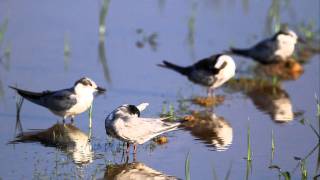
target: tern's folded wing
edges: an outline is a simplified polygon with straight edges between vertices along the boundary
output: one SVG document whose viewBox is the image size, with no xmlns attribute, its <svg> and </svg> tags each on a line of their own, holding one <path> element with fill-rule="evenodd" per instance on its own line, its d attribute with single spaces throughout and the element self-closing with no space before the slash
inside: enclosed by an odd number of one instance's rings
<svg viewBox="0 0 320 180">
<path fill-rule="evenodd" d="M 77 100 L 75 94 L 71 91 L 73 90 L 66 89 L 68 90 L 58 91 L 46 97 L 44 97 L 44 102 L 43 102 L 49 109 L 57 111 L 63 111 L 69 109 L 77 103 Z"/>
<path fill-rule="evenodd" d="M 137 144 L 141 144 L 149 140 L 154 137 L 166 132 L 176 129 L 177 127 L 180 123 L 174 123 L 166 122 L 162 121 L 165 119 L 155 118 L 133 118 L 128 120 L 119 127 L 117 129 L 119 130 L 118 133 L 121 137 L 129 141 L 133 141 L 139 143 Z"/>
<path fill-rule="evenodd" d="M 128 141 L 135 142 L 139 144 L 142 144 L 147 141 L 154 137 L 155 137 L 163 133 L 176 129 L 180 123 L 172 123 L 161 121 L 164 119 L 156 118 L 132 118 L 130 119 L 129 119 L 123 123 L 115 124 L 117 130 L 117 134 L 122 138 Z"/>
</svg>

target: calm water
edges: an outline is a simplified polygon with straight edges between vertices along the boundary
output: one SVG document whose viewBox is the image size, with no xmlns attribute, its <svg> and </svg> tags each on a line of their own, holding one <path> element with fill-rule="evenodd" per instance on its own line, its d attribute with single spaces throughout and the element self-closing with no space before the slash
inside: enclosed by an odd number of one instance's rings
<svg viewBox="0 0 320 180">
<path fill-rule="evenodd" d="M 237 79 L 245 77 L 241 84 L 237 81 L 217 90 L 215 94 L 224 96 L 223 103 L 214 108 L 214 113 L 204 112 L 207 118 L 187 124 L 185 128 L 168 134 L 169 142 L 161 146 L 151 142 L 139 147 L 136 162 L 132 163 L 132 156 L 130 154 L 129 165 L 125 166 L 120 143 L 107 137 L 104 128 L 104 118 L 116 107 L 125 103 L 137 104 L 143 102 L 149 102 L 150 106 L 142 115 L 157 117 L 162 111 L 164 101 L 168 109 L 170 103 L 181 116 L 196 112 L 203 112 L 207 109 L 187 102 L 179 103 L 183 99 L 206 95 L 205 89 L 191 83 L 184 77 L 156 66 L 165 58 L 182 65 L 188 65 L 201 58 L 226 50 L 231 46 L 246 47 L 271 34 L 279 23 L 286 23 L 300 34 L 309 23 L 314 24 L 312 31 L 319 31 L 319 1 L 314 0 L 306 1 L 291 0 L 283 1 L 257 1 L 249 0 L 237 1 L 233 0 L 225 1 L 214 0 L 196 1 L 173 1 L 159 0 L 138 2 L 121 0 L 111 1 L 104 17 L 103 1 L 34 1 L 2 0 L 0 4 L 0 21 L 2 25 L 7 17 L 8 24 L 0 50 L 0 55 L 5 54 L 5 49 L 10 49 L 10 59 L 3 58 L 0 67 L 0 118 L 2 123 L 0 127 L 0 179 L 91 179 L 110 178 L 125 169 L 129 172 L 138 167 L 148 173 L 171 175 L 185 180 L 185 160 L 189 151 L 191 179 L 213 179 L 215 175 L 222 180 L 230 170 L 230 179 L 278 179 L 278 171 L 267 168 L 272 164 L 278 165 L 284 171 L 289 171 L 293 179 L 301 179 L 299 163 L 294 157 L 305 157 L 311 152 L 313 153 L 305 160 L 309 178 L 319 174 L 317 167 L 318 149 L 312 150 L 318 143 L 318 138 L 309 126 L 300 123 L 300 119 L 306 119 L 317 128 L 315 93 L 319 94 L 319 55 L 314 55 L 303 65 L 304 73 L 293 80 L 282 81 L 275 85 L 256 86 L 252 70 L 256 67 L 252 61 L 239 57 L 234 57 L 238 67 Z M 108 89 L 107 95 L 99 96 L 94 102 L 92 132 L 89 131 L 88 113 L 84 113 L 76 117 L 75 127 L 71 125 L 63 126 L 57 122 L 62 120 L 41 107 L 25 101 L 20 114 L 21 125 L 24 132 L 40 129 L 48 129 L 39 134 L 37 138 L 47 138 L 45 143 L 28 143 L 8 144 L 16 136 L 16 95 L 7 85 L 16 85 L 21 88 L 37 91 L 69 87 L 82 76 L 89 76 L 100 85 Z M 251 170 L 247 171 L 247 131 L 250 125 L 252 159 Z M 50 143 L 51 134 L 63 131 L 59 136 L 64 143 L 61 147 L 57 148 Z M 99 17 L 105 23 L 106 31 L 99 42 Z M 274 131 L 275 150 L 273 159 L 271 151 L 271 136 Z M 286 122 L 277 123 L 281 112 Z M 87 144 L 90 132 L 92 136 L 91 142 Z M 188 111 L 182 111 L 181 106 Z"/>
</svg>

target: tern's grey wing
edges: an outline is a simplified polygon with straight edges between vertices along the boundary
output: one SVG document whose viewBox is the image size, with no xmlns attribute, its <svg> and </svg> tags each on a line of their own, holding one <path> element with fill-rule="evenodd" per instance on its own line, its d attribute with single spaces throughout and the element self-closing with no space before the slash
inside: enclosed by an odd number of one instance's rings
<svg viewBox="0 0 320 180">
<path fill-rule="evenodd" d="M 48 108 L 55 111 L 62 111 L 70 109 L 73 106 L 77 103 L 76 95 L 74 93 L 72 89 L 66 89 L 58 91 L 57 91 L 47 96 L 43 97 L 43 105 Z"/>
<path fill-rule="evenodd" d="M 180 123 L 175 123 L 165 122 L 164 123 L 163 118 L 140 118 L 134 117 L 136 118 L 131 118 L 129 119 L 124 123 L 115 124 L 117 133 L 119 136 L 128 141 L 135 142 L 139 144 L 141 144 L 163 133 L 176 129 L 177 127 Z"/>
<path fill-rule="evenodd" d="M 275 52 L 277 47 L 276 42 L 272 39 L 267 39 L 257 44 L 252 48 L 250 54 L 251 52 L 252 57 L 259 60 L 266 60 L 271 59 Z"/>
</svg>

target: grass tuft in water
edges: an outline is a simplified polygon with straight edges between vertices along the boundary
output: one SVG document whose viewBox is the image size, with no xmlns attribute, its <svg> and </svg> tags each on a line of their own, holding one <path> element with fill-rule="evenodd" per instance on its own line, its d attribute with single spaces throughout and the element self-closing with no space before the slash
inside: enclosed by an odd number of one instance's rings
<svg viewBox="0 0 320 180">
<path fill-rule="evenodd" d="M 275 145 L 274 135 L 274 131 L 272 129 L 271 136 L 271 164 L 273 160 L 274 159 Z"/>
<path fill-rule="evenodd" d="M 247 161 L 252 161 L 252 152 L 251 147 L 250 132 L 250 126 L 248 126 L 247 133 L 247 159 L 246 157 Z"/>
<path fill-rule="evenodd" d="M 191 14 L 189 18 L 188 19 L 188 32 L 187 36 L 188 42 L 190 49 L 190 54 L 192 59 L 194 60 L 195 58 L 194 46 L 195 42 L 195 33 L 196 17 L 197 3 L 193 1 L 192 4 Z"/>
<path fill-rule="evenodd" d="M 20 96 L 17 96 L 16 99 L 16 110 L 17 114 L 20 114 L 22 106 L 24 100 L 25 99 Z"/>
<path fill-rule="evenodd" d="M 320 102 L 318 97 L 316 93 L 315 96 L 317 108 L 317 114 L 319 122 L 320 122 Z"/>
<path fill-rule="evenodd" d="M 231 175 L 232 165 L 232 164 L 231 162 L 225 177 L 224 180 L 229 180 Z M 214 180 L 218 180 L 219 179 L 216 172 L 215 167 L 214 169 L 214 164 L 212 165 L 213 169 L 212 167 L 213 178 Z"/>
<path fill-rule="evenodd" d="M 291 180 L 291 176 L 289 172 L 287 171 L 283 172 L 279 166 L 275 165 L 271 165 L 270 167 L 269 165 L 269 169 L 277 169 L 279 174 L 279 179 L 281 179 L 281 175 L 285 180 Z"/>
<path fill-rule="evenodd" d="M 92 103 L 89 109 L 89 141 L 91 139 L 92 133 L 92 113 L 93 105 Z"/>
<path fill-rule="evenodd" d="M 175 115 L 177 114 L 175 111 L 174 105 L 170 103 L 168 104 L 170 105 L 167 105 L 167 103 L 168 102 L 164 101 L 162 107 L 162 111 L 160 115 L 162 117 L 168 117 L 171 121 L 175 121 L 179 118 Z M 167 110 L 167 106 L 170 106 L 168 108 L 168 112 Z"/>
<path fill-rule="evenodd" d="M 301 160 L 300 164 L 301 178 L 303 180 L 307 180 L 308 178 L 308 173 L 306 167 L 306 160 L 304 159 L 302 160 Z"/>
<path fill-rule="evenodd" d="M 106 19 L 108 12 L 110 1 L 111 0 L 103 0 L 103 2 L 102 7 L 100 11 L 99 22 L 99 34 L 102 39 L 105 34 L 106 30 L 105 24 L 106 20 Z"/>
<path fill-rule="evenodd" d="M 66 34 L 65 33 L 64 40 L 64 54 L 65 56 L 69 56 L 71 53 L 71 49 L 68 35 Z"/>
<path fill-rule="evenodd" d="M 23 130 L 22 125 L 20 119 L 20 114 L 24 99 L 25 98 L 23 98 L 20 96 L 16 96 L 16 121 L 15 130 L 14 134 L 16 135 L 18 130 L 19 133 L 23 133 Z"/>
<path fill-rule="evenodd" d="M 0 54 L 0 63 L 1 65 L 2 63 L 7 71 L 10 67 L 10 63 L 9 60 L 10 62 L 11 50 L 11 45 L 9 44 L 10 45 L 6 45 L 6 46 L 3 53 L 1 51 Z M 8 19 L 7 17 L 1 25 L 0 23 L 0 50 L 1 50 L 4 38 L 4 36 L 7 30 L 8 24 Z"/>
<path fill-rule="evenodd" d="M 251 172 L 252 168 L 252 153 L 251 146 L 250 131 L 250 127 L 248 124 L 247 135 L 247 150 L 246 165 L 246 179 L 248 180 L 249 178 L 249 173 Z"/>
<path fill-rule="evenodd" d="M 6 18 L 2 24 L 0 26 L 0 46 L 2 44 L 4 37 L 4 35 L 7 29 L 8 25 L 8 18 Z"/>
<path fill-rule="evenodd" d="M 166 111 L 167 102 L 165 100 L 162 105 L 162 110 L 161 114 L 166 114 L 167 110 Z"/>
<path fill-rule="evenodd" d="M 186 157 L 185 164 L 185 178 L 186 180 L 190 180 L 190 152 L 188 152 Z"/>
<path fill-rule="evenodd" d="M 64 63 L 65 67 L 64 65 L 65 70 L 67 70 L 69 65 L 71 53 L 71 48 L 69 39 L 67 33 L 66 33 L 64 37 Z"/>
<path fill-rule="evenodd" d="M 229 180 L 231 175 L 232 165 L 232 163 L 231 163 L 228 169 L 227 173 L 225 177 L 225 180 Z"/>
<path fill-rule="evenodd" d="M 89 128 L 92 128 L 92 113 L 93 105 L 91 105 L 89 109 Z"/>
<path fill-rule="evenodd" d="M 217 174 L 215 168 L 214 167 L 214 163 L 212 166 L 212 172 L 213 178 L 214 180 L 218 180 Z"/>
</svg>

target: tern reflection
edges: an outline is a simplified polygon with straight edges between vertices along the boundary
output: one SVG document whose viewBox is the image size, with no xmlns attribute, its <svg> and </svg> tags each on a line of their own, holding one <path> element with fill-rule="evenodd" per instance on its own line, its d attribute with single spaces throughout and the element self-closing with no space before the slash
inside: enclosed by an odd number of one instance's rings
<svg viewBox="0 0 320 180">
<path fill-rule="evenodd" d="M 107 164 L 103 180 L 104 179 L 109 180 L 141 180 L 149 180 L 153 179 L 160 180 L 177 180 L 178 178 L 168 175 L 162 173 L 149 167 L 142 163 L 138 162 L 131 162 L 133 163 L 117 164 L 108 165 Z"/>
<path fill-rule="evenodd" d="M 287 92 L 278 85 L 277 84 L 273 85 L 267 82 L 262 80 L 244 79 L 237 79 L 229 84 L 232 90 L 241 91 L 252 100 L 257 109 L 269 115 L 275 122 L 282 123 L 290 121 L 294 119 L 294 114 L 292 104 L 289 96 Z"/>
<path fill-rule="evenodd" d="M 190 117 L 192 118 L 191 119 L 184 123 L 184 129 L 188 131 L 198 140 L 217 151 L 222 151 L 227 150 L 232 143 L 233 137 L 233 130 L 229 122 L 228 122 L 222 117 L 220 117 L 215 114 L 211 112 L 203 111 L 205 112 L 199 112 L 193 113 Z"/>
<path fill-rule="evenodd" d="M 74 163 L 81 165 L 82 164 L 87 164 L 93 162 L 93 153 L 91 145 L 89 141 L 88 135 L 83 132 L 72 124 L 66 124 L 58 123 L 47 129 L 41 130 L 35 130 L 33 131 L 20 133 L 12 143 L 21 142 L 25 143 L 30 142 L 39 142 L 46 146 L 55 147 L 61 150 L 66 153 L 70 157 L 71 157 Z"/>
<path fill-rule="evenodd" d="M 255 75 L 261 77 L 276 77 L 280 80 L 296 80 L 303 74 L 304 70 L 302 65 L 295 60 L 291 59 L 291 60 L 274 64 L 266 65 L 259 65 L 254 68 Z"/>
</svg>

